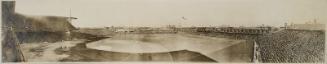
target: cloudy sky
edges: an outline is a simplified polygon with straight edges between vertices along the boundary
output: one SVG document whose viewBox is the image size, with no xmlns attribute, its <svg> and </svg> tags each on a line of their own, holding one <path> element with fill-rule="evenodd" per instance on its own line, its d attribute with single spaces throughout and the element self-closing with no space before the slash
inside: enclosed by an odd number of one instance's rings
<svg viewBox="0 0 327 64">
<path fill-rule="evenodd" d="M 274 26 L 282 26 L 285 22 L 302 23 L 315 19 L 322 23 L 327 21 L 327 0 L 16 0 L 16 12 L 23 14 L 30 15 L 41 15 L 64 16 L 69 16 L 70 9 L 73 17 L 79 18 L 73 22 L 74 25 L 80 27 L 94 27 L 117 26 L 161 26 L 171 24 L 177 25 L 181 24 L 184 26 L 215 26 L 219 25 L 242 26 L 253 26 L 260 25 L 264 24 Z M 187 18 L 183 21 L 182 17 Z"/>
</svg>

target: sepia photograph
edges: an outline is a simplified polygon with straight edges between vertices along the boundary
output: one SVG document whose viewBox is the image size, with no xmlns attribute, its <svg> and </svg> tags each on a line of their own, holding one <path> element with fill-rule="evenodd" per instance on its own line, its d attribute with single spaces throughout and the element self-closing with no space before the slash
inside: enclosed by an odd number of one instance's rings
<svg viewBox="0 0 327 64">
<path fill-rule="evenodd" d="M 96 62 L 93 64 L 103 63 L 103 64 L 119 62 L 126 63 L 222 63 L 325 63 L 326 52 L 325 45 L 325 35 L 327 16 L 327 0 L 1 0 L 1 56 L 2 56 L 1 63 L 30 63 L 34 64 L 53 63 L 57 64 L 66 63 L 85 63 Z"/>
</svg>

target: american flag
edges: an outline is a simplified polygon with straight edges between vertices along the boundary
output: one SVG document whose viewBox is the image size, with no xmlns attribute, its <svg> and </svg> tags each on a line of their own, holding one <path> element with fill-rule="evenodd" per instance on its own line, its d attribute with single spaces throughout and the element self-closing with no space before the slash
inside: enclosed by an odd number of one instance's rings
<svg viewBox="0 0 327 64">
<path fill-rule="evenodd" d="M 183 20 L 187 20 L 188 19 L 183 16 L 182 18 Z"/>
</svg>

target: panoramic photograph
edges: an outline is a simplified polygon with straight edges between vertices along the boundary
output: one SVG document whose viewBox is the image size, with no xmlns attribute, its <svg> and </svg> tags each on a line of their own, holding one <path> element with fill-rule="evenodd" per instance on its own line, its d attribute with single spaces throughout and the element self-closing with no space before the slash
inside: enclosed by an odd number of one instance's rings
<svg viewBox="0 0 327 64">
<path fill-rule="evenodd" d="M 2 55 L 1 63 L 58 63 L 77 62 L 81 63 L 90 62 L 103 62 L 152 63 L 235 63 L 325 63 L 325 23 L 327 20 L 327 0 L 2 0 L 1 3 L 2 14 L 1 19 L 1 44 Z"/>
</svg>

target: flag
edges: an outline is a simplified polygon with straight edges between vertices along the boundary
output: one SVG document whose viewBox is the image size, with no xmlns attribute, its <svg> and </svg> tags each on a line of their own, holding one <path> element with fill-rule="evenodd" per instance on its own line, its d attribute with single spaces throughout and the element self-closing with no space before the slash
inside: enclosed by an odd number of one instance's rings
<svg viewBox="0 0 327 64">
<path fill-rule="evenodd" d="M 183 16 L 182 18 L 183 20 L 187 20 L 188 19 Z"/>
</svg>

